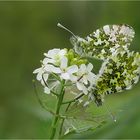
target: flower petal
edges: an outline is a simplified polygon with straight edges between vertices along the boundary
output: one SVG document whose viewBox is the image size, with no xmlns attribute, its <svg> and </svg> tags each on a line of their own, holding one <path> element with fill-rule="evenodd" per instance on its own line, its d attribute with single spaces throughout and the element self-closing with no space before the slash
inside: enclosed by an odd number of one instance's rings
<svg viewBox="0 0 140 140">
<path fill-rule="evenodd" d="M 59 53 L 60 49 L 51 49 L 53 50 L 49 50 L 47 54 L 46 53 L 44 54 L 45 56 L 50 58 L 54 58 L 56 54 L 57 55 Z"/>
<path fill-rule="evenodd" d="M 50 63 L 54 64 L 55 63 L 54 59 L 46 58 L 44 58 L 43 63 L 44 65 Z"/>
<path fill-rule="evenodd" d="M 48 65 L 50 64 L 46 65 L 44 69 L 48 72 L 58 73 L 62 73 L 61 72 L 60 68 L 56 67 L 52 65 Z"/>
<path fill-rule="evenodd" d="M 88 83 L 87 75 L 85 75 L 85 77 L 84 75 L 82 79 L 81 79 L 86 86 Z"/>
<path fill-rule="evenodd" d="M 83 88 L 82 89 L 83 85 L 83 84 L 79 82 L 76 83 L 77 88 L 81 91 Z"/>
<path fill-rule="evenodd" d="M 62 69 L 66 69 L 67 68 L 68 60 L 66 57 L 63 57 L 61 60 L 61 64 L 60 68 Z"/>
<path fill-rule="evenodd" d="M 70 79 L 72 82 L 76 82 L 78 78 L 78 77 L 71 74 L 70 77 Z"/>
<path fill-rule="evenodd" d="M 96 75 L 94 73 L 90 72 L 89 74 L 88 72 L 87 78 L 89 82 L 93 83 L 96 79 Z"/>
<path fill-rule="evenodd" d="M 46 82 L 48 79 L 48 74 L 46 73 L 42 75 L 44 76 L 43 77 Z"/>
<path fill-rule="evenodd" d="M 36 78 L 38 81 L 42 80 L 42 74 L 44 73 L 39 72 L 41 73 L 38 73 Z"/>
<path fill-rule="evenodd" d="M 41 68 L 36 69 L 32 72 L 35 74 L 38 73 L 42 70 L 42 66 Z"/>
<path fill-rule="evenodd" d="M 93 67 L 93 66 L 90 62 L 87 66 L 87 70 L 88 72 L 92 71 Z"/>
<path fill-rule="evenodd" d="M 76 83 L 77 88 L 81 91 L 83 91 L 83 92 L 86 96 L 88 93 L 88 92 L 87 88 L 84 86 L 85 85 L 79 82 Z"/>
<path fill-rule="evenodd" d="M 46 94 L 50 94 L 50 89 L 48 87 L 44 87 L 44 91 Z"/>
<path fill-rule="evenodd" d="M 70 79 L 70 75 L 67 73 L 62 73 L 61 76 L 63 79 L 68 80 Z"/>
<path fill-rule="evenodd" d="M 85 64 L 81 64 L 80 67 L 80 73 L 83 74 L 86 72 L 86 65 Z"/>
<path fill-rule="evenodd" d="M 67 52 L 67 50 L 65 49 L 61 49 L 63 50 L 60 50 L 58 54 L 61 56 L 64 56 Z"/>
<path fill-rule="evenodd" d="M 68 66 L 67 72 L 71 74 L 78 72 L 78 66 L 77 65 L 73 65 L 69 67 Z"/>
</svg>

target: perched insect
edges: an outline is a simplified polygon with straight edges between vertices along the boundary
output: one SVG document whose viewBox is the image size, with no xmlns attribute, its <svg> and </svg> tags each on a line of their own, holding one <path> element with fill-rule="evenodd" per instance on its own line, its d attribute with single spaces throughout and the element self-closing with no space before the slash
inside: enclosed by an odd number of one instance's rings
<svg viewBox="0 0 140 140">
<path fill-rule="evenodd" d="M 124 24 L 120 25 L 106 25 L 92 33 L 88 36 L 84 38 L 75 35 L 69 30 L 60 24 L 57 25 L 62 28 L 63 28 L 71 33 L 72 35 L 71 41 L 74 47 L 75 52 L 79 54 L 84 57 L 89 57 L 99 59 L 103 61 L 102 65 L 98 74 L 97 73 L 97 78 L 95 82 L 95 86 L 91 92 L 91 98 L 95 99 L 95 103 L 98 105 L 102 105 L 103 99 L 104 99 L 104 95 L 108 94 L 121 92 L 125 90 L 131 89 L 132 85 L 136 84 L 138 82 L 140 74 L 140 56 L 139 52 L 129 51 L 128 47 L 132 41 L 134 37 L 135 32 L 134 32 L 133 28 L 128 25 Z"/>
<path fill-rule="evenodd" d="M 130 44 L 134 37 L 135 32 L 134 32 L 133 28 L 128 25 L 123 24 L 121 25 L 106 25 L 92 33 L 88 36 L 84 38 L 82 38 L 73 34 L 72 32 L 63 26 L 59 23 L 58 22 L 58 26 L 66 30 L 72 34 L 71 41 L 74 47 L 74 50 L 79 54 L 84 56 L 97 58 L 103 60 L 104 60 L 114 53 L 117 50 L 123 52 L 121 51 L 125 51 Z"/>
</svg>

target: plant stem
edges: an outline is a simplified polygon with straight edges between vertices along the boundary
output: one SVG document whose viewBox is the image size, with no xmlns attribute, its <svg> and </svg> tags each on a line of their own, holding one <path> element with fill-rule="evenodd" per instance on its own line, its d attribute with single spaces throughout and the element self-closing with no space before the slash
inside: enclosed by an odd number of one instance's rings
<svg viewBox="0 0 140 140">
<path fill-rule="evenodd" d="M 72 100 L 61 103 L 64 104 L 68 104 L 76 101 L 81 98 L 81 97 L 85 95 L 86 94 L 81 93 L 83 94 L 81 94 Z"/>
<path fill-rule="evenodd" d="M 83 93 L 81 94 L 72 100 L 70 101 L 62 102 L 62 106 L 64 104 L 68 104 L 68 106 L 66 108 L 65 112 L 67 112 L 71 104 L 79 99 L 85 95 Z M 60 126 L 59 136 L 61 137 L 62 130 L 65 118 L 63 118 Z"/>
<path fill-rule="evenodd" d="M 56 126 L 59 119 L 59 114 L 61 106 L 63 101 L 64 93 L 64 85 L 65 81 L 63 80 L 61 83 L 61 88 L 60 93 L 58 99 L 58 101 L 56 107 L 56 116 L 54 116 L 54 119 L 52 125 L 52 130 L 51 134 L 50 139 L 54 139 L 56 131 Z"/>
<path fill-rule="evenodd" d="M 63 125 L 65 120 L 65 118 L 63 118 L 61 123 L 59 133 L 59 137 L 61 137 Z M 67 112 L 72 102 L 70 102 L 66 108 L 65 112 Z"/>
</svg>

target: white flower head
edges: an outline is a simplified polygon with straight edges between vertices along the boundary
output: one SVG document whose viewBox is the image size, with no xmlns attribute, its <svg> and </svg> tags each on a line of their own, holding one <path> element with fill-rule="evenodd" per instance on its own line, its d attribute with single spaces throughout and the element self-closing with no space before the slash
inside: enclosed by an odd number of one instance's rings
<svg viewBox="0 0 140 140">
<path fill-rule="evenodd" d="M 46 57 L 43 61 L 44 64 L 51 63 L 57 65 L 58 65 L 61 59 L 66 55 L 67 51 L 67 49 L 51 49 L 53 50 L 49 50 L 48 53 L 44 53 L 44 54 Z"/>
<path fill-rule="evenodd" d="M 78 67 L 79 66 L 75 65 L 68 66 L 68 59 L 65 57 L 64 56 L 61 60 L 60 68 L 61 72 L 61 76 L 60 76 L 62 79 L 69 80 L 73 78 L 75 76 L 73 74 L 77 72 L 78 71 Z"/>
<path fill-rule="evenodd" d="M 92 85 L 95 79 L 96 79 L 96 75 L 92 72 L 91 72 L 93 68 L 93 66 L 90 62 L 87 66 L 85 64 L 81 64 L 79 69 L 77 73 L 78 81 L 77 79 L 76 85 L 79 90 L 82 91 L 86 94 L 88 93 L 88 86 L 89 88 L 91 83 Z"/>
</svg>

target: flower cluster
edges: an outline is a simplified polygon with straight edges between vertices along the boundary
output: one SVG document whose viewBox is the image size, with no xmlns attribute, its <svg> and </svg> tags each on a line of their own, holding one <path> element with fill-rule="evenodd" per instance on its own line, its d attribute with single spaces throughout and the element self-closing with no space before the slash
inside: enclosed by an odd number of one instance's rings
<svg viewBox="0 0 140 140">
<path fill-rule="evenodd" d="M 82 58 L 72 50 L 62 49 L 51 49 L 53 50 L 49 50 L 48 53 L 43 54 L 45 55 L 45 56 L 44 60 L 41 62 L 42 64 L 41 68 L 36 69 L 36 70 L 32 73 L 37 74 L 37 80 L 41 82 L 44 87 L 44 89 L 45 93 L 49 94 L 60 84 L 59 81 L 65 80 L 65 83 L 67 84 L 75 85 L 78 90 L 82 92 L 86 95 L 88 94 L 90 85 L 93 83 L 96 77 L 96 75 L 92 72 L 93 68 L 93 66 L 91 63 L 87 63 L 87 60 Z"/>
</svg>

